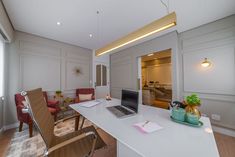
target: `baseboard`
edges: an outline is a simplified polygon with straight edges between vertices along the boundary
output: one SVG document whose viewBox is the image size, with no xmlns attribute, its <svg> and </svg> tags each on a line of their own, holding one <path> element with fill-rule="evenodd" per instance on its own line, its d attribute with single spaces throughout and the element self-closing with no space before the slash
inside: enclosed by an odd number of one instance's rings
<svg viewBox="0 0 235 157">
<path fill-rule="evenodd" d="M 7 130 L 11 129 L 16 128 L 19 126 L 19 123 L 12 123 L 14 124 L 7 125 L 3 127 L 4 132 L 6 130 Z"/>
<path fill-rule="evenodd" d="M 226 135 L 230 136 L 235 137 L 235 130 L 230 129 L 217 126 L 213 125 L 212 126 L 213 131 Z"/>
</svg>

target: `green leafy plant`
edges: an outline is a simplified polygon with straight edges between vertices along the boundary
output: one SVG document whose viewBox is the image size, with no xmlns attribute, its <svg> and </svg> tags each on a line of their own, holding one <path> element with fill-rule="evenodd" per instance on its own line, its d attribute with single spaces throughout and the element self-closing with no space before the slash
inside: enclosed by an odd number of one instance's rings
<svg viewBox="0 0 235 157">
<path fill-rule="evenodd" d="M 61 94 L 63 92 L 59 90 L 58 90 L 54 92 L 57 94 Z"/>
<path fill-rule="evenodd" d="M 199 106 L 201 104 L 201 100 L 200 99 L 197 95 L 198 94 L 194 94 L 187 96 L 185 102 L 186 100 L 187 105 L 194 106 Z"/>
</svg>

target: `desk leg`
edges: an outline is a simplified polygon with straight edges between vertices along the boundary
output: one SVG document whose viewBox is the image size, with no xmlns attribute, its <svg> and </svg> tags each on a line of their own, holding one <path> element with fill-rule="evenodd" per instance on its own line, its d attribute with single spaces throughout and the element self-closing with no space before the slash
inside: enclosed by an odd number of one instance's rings
<svg viewBox="0 0 235 157">
<path fill-rule="evenodd" d="M 117 142 L 117 157 L 143 157 L 137 153 L 125 145 L 118 141 Z"/>
</svg>

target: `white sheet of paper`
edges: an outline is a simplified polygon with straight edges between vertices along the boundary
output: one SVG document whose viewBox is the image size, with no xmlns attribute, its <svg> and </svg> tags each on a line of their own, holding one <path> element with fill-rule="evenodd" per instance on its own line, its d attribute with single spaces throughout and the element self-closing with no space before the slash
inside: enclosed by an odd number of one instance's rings
<svg viewBox="0 0 235 157">
<path fill-rule="evenodd" d="M 80 106 L 89 108 L 95 106 L 99 104 L 101 102 L 95 101 L 88 101 L 86 102 L 78 103 Z"/>
<path fill-rule="evenodd" d="M 142 123 L 137 123 L 133 125 L 142 131 L 146 133 L 150 133 L 161 129 L 164 127 L 162 127 L 156 123 L 154 122 L 149 122 L 146 124 L 145 125 L 146 122 L 140 122 Z"/>
</svg>

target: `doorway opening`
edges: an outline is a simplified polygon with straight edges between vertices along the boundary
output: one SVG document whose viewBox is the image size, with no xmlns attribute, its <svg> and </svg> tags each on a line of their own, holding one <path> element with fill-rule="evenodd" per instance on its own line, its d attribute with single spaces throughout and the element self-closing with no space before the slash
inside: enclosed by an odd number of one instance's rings
<svg viewBox="0 0 235 157">
<path fill-rule="evenodd" d="M 147 55 L 141 57 L 141 70 L 142 98 L 142 102 L 143 104 L 166 109 L 169 109 L 169 102 L 171 102 L 172 98 L 172 74 L 171 49 L 167 49 L 167 50 L 151 53 Z"/>
<path fill-rule="evenodd" d="M 109 95 L 110 91 L 109 93 L 109 68 L 108 64 L 95 62 L 95 87 L 96 99 L 103 98 L 105 98 L 106 95 Z"/>
</svg>

